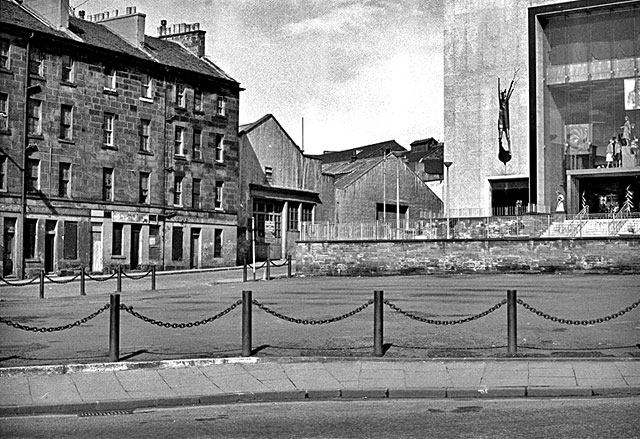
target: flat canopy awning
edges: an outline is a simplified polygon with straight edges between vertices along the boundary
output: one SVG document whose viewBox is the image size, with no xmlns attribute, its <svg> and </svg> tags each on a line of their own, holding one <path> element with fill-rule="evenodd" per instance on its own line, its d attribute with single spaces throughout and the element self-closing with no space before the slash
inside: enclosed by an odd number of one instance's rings
<svg viewBox="0 0 640 439">
<path fill-rule="evenodd" d="M 276 187 L 257 185 L 259 184 L 249 184 L 250 192 L 250 196 L 253 198 L 262 198 L 283 201 L 290 201 L 317 204 L 323 204 L 317 192 L 296 189 Z"/>
</svg>

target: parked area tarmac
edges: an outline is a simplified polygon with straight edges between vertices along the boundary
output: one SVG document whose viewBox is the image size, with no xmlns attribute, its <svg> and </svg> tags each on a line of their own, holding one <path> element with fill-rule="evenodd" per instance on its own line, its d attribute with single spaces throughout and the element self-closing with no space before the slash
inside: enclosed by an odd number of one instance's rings
<svg viewBox="0 0 640 439">
<path fill-rule="evenodd" d="M 156 290 L 150 290 L 149 278 L 138 280 L 123 279 L 120 302 L 136 313 L 120 310 L 120 359 L 135 361 L 152 361 L 183 358 L 219 358 L 240 356 L 242 344 L 240 299 L 244 290 L 251 290 L 253 299 L 262 306 L 253 305 L 253 354 L 260 357 L 367 357 L 373 355 L 373 305 L 364 306 L 373 298 L 373 290 L 382 290 L 387 304 L 384 308 L 384 330 L 385 358 L 503 358 L 507 356 L 507 311 L 504 305 L 479 318 L 470 319 L 491 310 L 505 300 L 508 289 L 516 290 L 518 298 L 531 307 L 517 306 L 517 354 L 528 358 L 613 357 L 629 358 L 640 355 L 640 307 L 628 309 L 640 299 L 640 275 L 467 275 L 358 278 L 318 277 L 279 278 L 274 280 L 242 283 L 242 270 L 181 273 L 157 277 Z M 107 305 L 116 286 L 115 280 L 86 284 L 86 296 L 79 296 L 77 284 L 46 284 L 46 299 L 38 299 L 38 286 L 0 288 L 0 318 L 33 328 L 45 328 L 45 332 L 33 332 L 0 323 L 0 367 L 32 365 L 105 362 L 109 359 L 109 310 L 84 323 L 60 330 L 91 315 Z M 340 320 L 333 320 L 364 307 L 361 311 Z M 220 317 L 210 320 L 235 304 L 235 308 Z"/>
</svg>

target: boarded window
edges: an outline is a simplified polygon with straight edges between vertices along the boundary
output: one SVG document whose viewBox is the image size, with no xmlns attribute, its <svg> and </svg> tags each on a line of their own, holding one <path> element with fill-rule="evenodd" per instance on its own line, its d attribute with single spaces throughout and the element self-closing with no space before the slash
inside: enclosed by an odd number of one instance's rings
<svg viewBox="0 0 640 439">
<path fill-rule="evenodd" d="M 177 261 L 183 261 L 183 229 L 180 227 L 173 227 L 172 244 L 172 260 Z"/>
<path fill-rule="evenodd" d="M 64 226 L 64 259 L 77 259 L 77 222 L 65 221 Z"/>
<path fill-rule="evenodd" d="M 159 234 L 160 226 L 150 226 L 149 231 L 149 260 L 160 260 L 161 256 L 160 250 L 160 243 Z"/>
</svg>

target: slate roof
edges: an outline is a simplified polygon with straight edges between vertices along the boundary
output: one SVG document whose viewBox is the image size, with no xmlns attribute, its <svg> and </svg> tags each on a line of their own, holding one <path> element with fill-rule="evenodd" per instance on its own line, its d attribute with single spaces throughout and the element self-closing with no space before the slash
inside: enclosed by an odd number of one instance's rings
<svg viewBox="0 0 640 439">
<path fill-rule="evenodd" d="M 406 149 L 399 144 L 394 140 L 386 141 L 341 151 L 327 152 L 321 155 L 314 156 L 322 160 L 323 164 L 347 161 L 351 161 L 354 156 L 358 160 L 384 155 L 386 150 L 406 152 Z"/>
<path fill-rule="evenodd" d="M 228 81 L 237 82 L 207 58 L 198 58 L 181 45 L 173 42 L 145 35 L 145 43 L 144 50 L 133 46 L 104 26 L 94 22 L 90 22 L 70 15 L 68 33 L 54 28 L 48 25 L 45 20 L 39 18 L 36 13 L 11 0 L 0 0 L 0 24 L 14 26 L 71 42 L 79 42 L 98 49 L 129 55 L 143 61 L 159 64 L 195 73 L 214 77 Z"/>
</svg>

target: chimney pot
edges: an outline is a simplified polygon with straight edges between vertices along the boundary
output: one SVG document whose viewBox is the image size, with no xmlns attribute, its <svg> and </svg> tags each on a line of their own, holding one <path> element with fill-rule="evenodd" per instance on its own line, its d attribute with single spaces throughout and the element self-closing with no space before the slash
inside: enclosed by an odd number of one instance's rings
<svg viewBox="0 0 640 439">
<path fill-rule="evenodd" d="M 161 20 L 161 26 L 166 26 L 167 24 L 167 20 Z"/>
<path fill-rule="evenodd" d="M 84 10 L 80 10 L 79 12 L 78 10 L 78 14 L 79 18 L 84 20 L 85 18 L 85 12 Z"/>
</svg>

